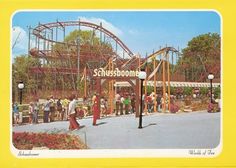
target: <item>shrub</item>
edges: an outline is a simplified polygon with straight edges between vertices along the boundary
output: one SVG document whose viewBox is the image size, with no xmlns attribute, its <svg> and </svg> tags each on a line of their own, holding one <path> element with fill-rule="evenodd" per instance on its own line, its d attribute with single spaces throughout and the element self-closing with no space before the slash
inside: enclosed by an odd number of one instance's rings
<svg viewBox="0 0 236 168">
<path fill-rule="evenodd" d="M 190 87 L 184 87 L 184 92 L 183 90 L 184 95 L 191 95 L 192 93 L 192 88 Z"/>
<path fill-rule="evenodd" d="M 200 94 L 203 95 L 207 95 L 208 91 L 208 88 L 206 87 L 201 87 L 200 90 Z"/>
<path fill-rule="evenodd" d="M 220 96 L 221 92 L 221 88 L 220 87 L 216 87 L 216 89 L 215 87 L 213 92 L 214 94 L 214 98 L 216 99 L 222 97 Z"/>
</svg>

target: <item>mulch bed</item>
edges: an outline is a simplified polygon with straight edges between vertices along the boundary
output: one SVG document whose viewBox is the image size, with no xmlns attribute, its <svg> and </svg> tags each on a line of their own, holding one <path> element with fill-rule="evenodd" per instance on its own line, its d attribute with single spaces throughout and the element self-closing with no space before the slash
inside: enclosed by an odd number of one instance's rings
<svg viewBox="0 0 236 168">
<path fill-rule="evenodd" d="M 31 133 L 25 132 L 19 133 L 13 132 L 13 144 L 17 149 L 22 150 L 31 150 L 34 148 L 45 148 L 51 150 L 73 150 L 88 149 L 88 147 L 80 140 L 78 136 L 71 135 L 65 134 L 58 134 L 38 133 Z"/>
</svg>

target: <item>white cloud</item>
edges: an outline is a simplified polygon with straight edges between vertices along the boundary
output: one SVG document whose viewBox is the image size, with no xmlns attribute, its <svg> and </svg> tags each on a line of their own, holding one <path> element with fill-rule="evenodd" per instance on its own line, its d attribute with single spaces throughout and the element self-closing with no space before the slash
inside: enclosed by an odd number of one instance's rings
<svg viewBox="0 0 236 168">
<path fill-rule="evenodd" d="M 121 36 L 123 33 L 122 31 L 111 23 L 105 20 L 106 19 L 92 17 L 88 18 L 89 17 L 79 17 L 80 21 L 90 22 L 95 24 L 100 25 L 101 22 L 102 24 L 102 26 L 106 29 L 110 31 L 117 36 Z"/>
<path fill-rule="evenodd" d="M 28 37 L 26 32 L 23 28 L 16 26 L 12 28 L 12 47 L 14 47 L 13 49 L 27 50 L 28 42 Z"/>
</svg>

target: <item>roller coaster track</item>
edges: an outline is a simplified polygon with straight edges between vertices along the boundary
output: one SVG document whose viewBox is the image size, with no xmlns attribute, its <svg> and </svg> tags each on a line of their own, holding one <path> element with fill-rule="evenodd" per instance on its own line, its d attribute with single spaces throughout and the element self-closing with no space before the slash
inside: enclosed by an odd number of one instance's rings
<svg viewBox="0 0 236 168">
<path fill-rule="evenodd" d="M 57 21 L 57 22 L 48 23 L 44 24 L 40 24 L 36 27 L 33 30 L 33 35 L 34 35 L 39 38 L 52 43 L 58 43 L 66 45 L 77 46 L 77 44 L 72 43 L 60 42 L 53 39 L 48 38 L 43 35 L 43 31 L 46 30 L 52 30 L 53 28 L 60 27 L 64 28 L 68 26 L 83 26 L 93 28 L 94 30 L 98 30 L 102 32 L 114 40 L 130 57 L 133 57 L 134 54 L 133 53 L 118 37 L 108 30 L 99 25 L 92 23 L 81 21 L 71 21 L 61 22 Z"/>
<path fill-rule="evenodd" d="M 40 24 L 34 28 L 32 30 L 32 34 L 38 38 L 39 39 L 44 40 L 53 44 L 59 44 L 67 46 L 75 46 L 75 47 L 79 44 L 71 42 L 60 41 L 52 37 L 50 38 L 51 37 L 45 35 L 45 31 L 51 31 L 52 35 L 53 34 L 53 30 L 55 30 L 55 28 L 62 28 L 64 31 L 64 37 L 65 35 L 65 29 L 66 27 L 75 26 L 79 26 L 79 30 L 81 25 L 82 26 L 87 27 L 94 29 L 92 31 L 97 30 L 103 33 L 112 39 L 116 42 L 116 45 L 118 45 L 128 54 L 129 58 L 124 59 L 115 52 L 111 55 L 112 59 L 116 66 L 123 70 L 132 69 L 139 69 L 147 63 L 149 59 L 151 59 L 158 55 L 162 54 L 165 58 L 168 53 L 169 52 L 173 52 L 177 53 L 178 52 L 175 48 L 171 47 L 166 47 L 159 50 L 153 53 L 145 58 L 140 58 L 140 56 L 136 55 L 134 55 L 132 51 L 115 35 L 111 32 L 103 27 L 102 24 L 98 25 L 93 23 L 77 20 L 79 21 L 70 21 L 60 22 L 58 21 L 44 24 Z M 58 59 L 66 59 L 69 57 L 72 59 L 77 59 L 77 55 L 66 53 L 54 52 L 51 50 L 45 50 L 39 49 L 36 55 L 31 54 L 32 56 L 36 56 L 40 58 Z M 32 67 L 34 68 L 30 68 L 35 72 L 41 73 L 39 72 L 54 73 L 58 72 L 61 73 L 69 73 L 76 74 L 77 72 L 76 68 L 71 68 L 71 72 L 68 68 L 61 68 L 57 67 L 51 68 L 51 72 L 49 67 L 49 69 L 44 67 L 38 68 L 40 67 Z M 162 62 L 162 60 L 159 65 L 156 68 L 153 73 L 150 74 L 149 78 L 151 78 L 155 72 L 159 69 Z M 80 55 L 86 55 L 86 53 L 84 53 L 80 52 Z M 139 61 L 141 61 L 141 65 L 136 64 Z M 108 67 L 108 63 L 104 68 L 106 69 Z M 104 53 L 100 53 L 103 54 L 104 56 Z"/>
<path fill-rule="evenodd" d="M 162 54 L 164 54 L 165 57 L 170 51 L 173 52 L 178 53 L 179 51 L 172 47 L 166 47 L 164 48 L 163 48 L 157 51 L 146 57 L 144 61 L 140 66 L 139 68 L 143 66 L 147 63 L 149 59 L 151 59 L 156 56 Z"/>
</svg>

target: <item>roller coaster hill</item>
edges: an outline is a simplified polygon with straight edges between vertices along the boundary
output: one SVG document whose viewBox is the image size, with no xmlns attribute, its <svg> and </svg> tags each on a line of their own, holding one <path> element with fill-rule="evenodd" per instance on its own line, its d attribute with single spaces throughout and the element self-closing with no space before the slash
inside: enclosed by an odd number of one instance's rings
<svg viewBox="0 0 236 168">
<path fill-rule="evenodd" d="M 91 97 L 93 93 L 105 94 L 110 96 L 113 100 L 117 88 L 132 86 L 135 93 L 139 93 L 138 77 L 132 78 L 126 77 L 97 79 L 93 74 L 95 69 L 103 68 L 103 70 L 108 70 L 113 71 L 117 69 L 121 71 L 125 71 L 129 70 L 138 71 L 143 67 L 147 73 L 147 78 L 144 85 L 156 86 L 153 91 L 157 92 L 156 88 L 161 88 L 163 93 L 169 92 L 167 86 L 182 87 L 186 86 L 195 87 L 206 87 L 210 83 L 204 83 L 207 73 L 191 82 L 186 76 L 186 73 L 179 70 L 176 65 L 177 62 L 181 62 L 181 55 L 178 49 L 167 46 L 163 47 L 149 55 L 142 57 L 138 54 L 134 54 L 118 37 L 108 30 L 103 27 L 102 22 L 98 25 L 93 23 L 86 22 L 78 20 L 79 21 L 69 21 L 63 22 L 59 21 L 43 24 L 39 23 L 35 28 L 29 27 L 29 44 L 28 48 L 30 56 L 40 60 L 38 64 L 30 67 L 29 72 L 32 79 L 36 80 L 36 87 L 33 93 L 39 97 L 45 92 L 59 97 L 67 96 L 75 91 L 81 97 Z M 73 30 L 68 36 L 68 30 Z M 103 89 L 101 91 L 101 85 Z"/>
</svg>

